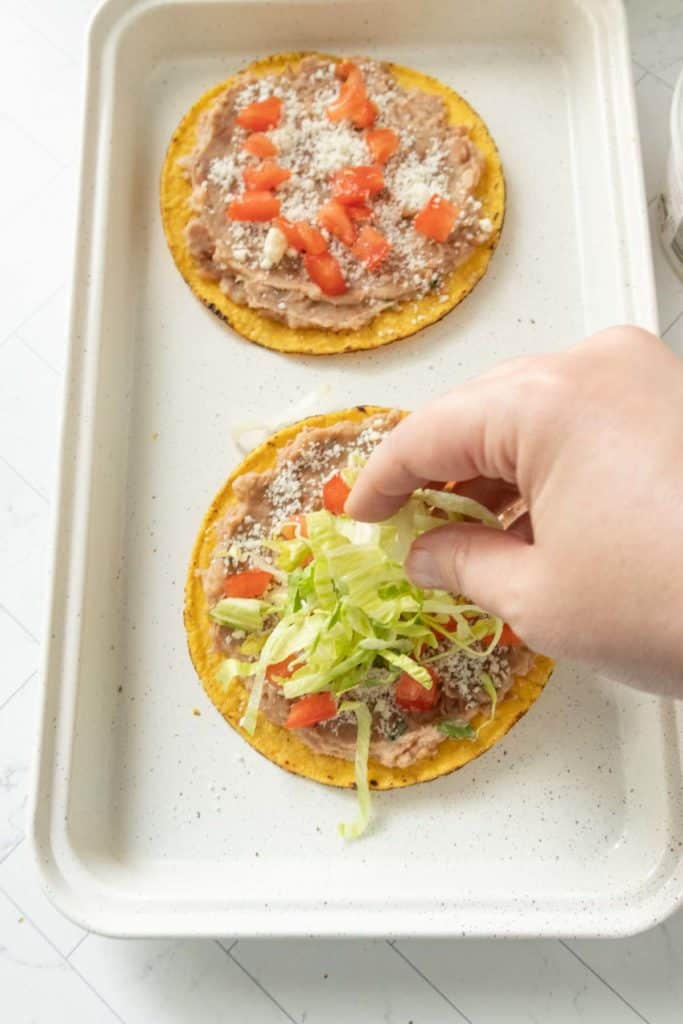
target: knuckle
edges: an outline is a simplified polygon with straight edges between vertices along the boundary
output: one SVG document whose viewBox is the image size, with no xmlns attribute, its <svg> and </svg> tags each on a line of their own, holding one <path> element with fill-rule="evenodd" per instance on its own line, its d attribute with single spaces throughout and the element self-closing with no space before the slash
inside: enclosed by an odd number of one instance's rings
<svg viewBox="0 0 683 1024">
<path fill-rule="evenodd" d="M 649 331 L 640 327 L 626 324 L 612 326 L 601 331 L 588 340 L 591 343 L 599 342 L 611 349 L 615 347 L 623 348 L 627 344 L 638 348 L 651 345 L 653 341 L 660 340 Z"/>
<path fill-rule="evenodd" d="M 508 576 L 501 584 L 501 605 L 505 610 L 505 618 L 516 632 L 521 636 L 525 638 L 536 630 L 538 622 L 538 611 L 533 589 L 529 586 L 525 576 L 517 573 L 514 577 Z"/>
<path fill-rule="evenodd" d="M 472 540 L 467 530 L 457 530 L 452 532 L 447 545 L 444 568 L 446 577 L 451 583 L 453 589 L 463 591 L 467 589 L 468 579 L 468 572 L 471 566 Z"/>
<path fill-rule="evenodd" d="M 556 417 L 560 409 L 567 408 L 574 398 L 575 383 L 571 375 L 566 372 L 561 362 L 550 359 L 540 360 L 528 369 L 527 373 L 516 381 L 508 399 L 536 422 L 545 422 Z"/>
</svg>

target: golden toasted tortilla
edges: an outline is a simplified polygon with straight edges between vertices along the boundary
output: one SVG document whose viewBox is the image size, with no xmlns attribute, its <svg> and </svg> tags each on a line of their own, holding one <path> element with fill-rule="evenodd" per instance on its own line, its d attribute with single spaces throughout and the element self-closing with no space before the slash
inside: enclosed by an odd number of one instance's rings
<svg viewBox="0 0 683 1024">
<path fill-rule="evenodd" d="M 292 329 L 247 306 L 236 303 L 223 293 L 217 284 L 200 274 L 185 242 L 185 227 L 192 215 L 188 202 L 193 187 L 178 161 L 190 155 L 195 147 L 198 122 L 219 95 L 236 84 L 240 76 L 234 76 L 209 89 L 187 113 L 172 136 L 162 170 L 160 187 L 162 220 L 168 244 L 178 269 L 196 296 L 213 312 L 246 338 L 268 348 L 288 353 L 329 354 L 375 348 L 409 336 L 440 319 L 466 297 L 485 272 L 500 235 L 505 211 L 505 183 L 498 150 L 483 120 L 460 95 L 436 79 L 409 68 L 389 63 L 388 67 L 402 87 L 440 96 L 445 101 L 451 125 L 463 124 L 468 127 L 471 139 L 485 159 L 485 169 L 476 194 L 482 205 L 481 214 L 491 220 L 493 231 L 489 241 L 475 250 L 445 281 L 438 294 L 431 294 L 378 314 L 370 323 L 357 330 L 332 331 L 315 328 Z M 318 56 L 334 62 L 341 59 L 328 55 L 300 52 L 274 55 L 254 62 L 244 71 L 259 77 L 296 66 L 307 56 Z"/>
<path fill-rule="evenodd" d="M 236 501 L 232 486 L 236 478 L 248 472 L 264 472 L 274 465 L 279 450 L 287 446 L 304 427 L 325 427 L 344 420 L 360 422 L 387 409 L 371 406 L 359 407 L 308 418 L 283 429 L 252 451 L 227 480 L 214 499 L 203 521 L 193 550 L 186 584 L 184 617 L 190 654 L 196 670 L 210 699 L 229 723 L 248 743 L 280 767 L 327 785 L 350 788 L 355 785 L 353 764 L 343 759 L 314 753 L 295 734 L 270 722 L 260 713 L 254 734 L 250 735 L 238 726 L 248 700 L 248 691 L 237 678 L 227 688 L 216 681 L 216 675 L 224 656 L 213 650 L 207 604 L 198 570 L 207 569 L 216 543 L 214 528 Z M 405 768 L 391 768 L 369 760 L 369 780 L 372 788 L 378 790 L 398 788 L 428 781 L 454 771 L 478 757 L 500 740 L 528 710 L 541 693 L 552 672 L 555 663 L 538 654 L 531 669 L 525 676 L 517 677 L 507 696 L 499 702 L 494 722 L 487 723 L 485 714 L 474 718 L 472 725 L 479 730 L 476 741 L 445 739 L 434 755 Z"/>
</svg>

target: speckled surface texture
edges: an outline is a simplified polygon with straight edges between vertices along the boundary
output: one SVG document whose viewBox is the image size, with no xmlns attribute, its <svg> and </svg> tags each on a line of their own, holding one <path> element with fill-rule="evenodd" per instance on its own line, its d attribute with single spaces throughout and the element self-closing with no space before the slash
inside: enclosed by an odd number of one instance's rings
<svg viewBox="0 0 683 1024">
<path fill-rule="evenodd" d="M 155 939 L 116 941 L 89 934 L 54 911 L 40 889 L 24 836 L 29 766 L 35 746 L 38 651 L 46 581 L 46 537 L 54 495 L 55 437 L 65 372 L 66 301 L 77 176 L 82 39 L 92 0 L 31 0 L 0 12 L 0 116 L 13 156 L 0 173 L 9 201 L 1 215 L 11 246 L 5 248 L 0 316 L 0 630 L 5 655 L 0 683 L 0 982 L 8 1022 L 170 1022 L 203 1021 L 428 1024 L 432 1022 L 679 1022 L 683 1003 L 683 913 L 637 938 L 619 940 L 447 941 L 296 941 Z M 594 862 L 596 889 L 610 883 L 600 875 L 599 850 L 617 842 L 631 823 L 656 835 L 668 831 L 665 794 L 647 806 L 639 788 L 651 766 L 646 735 L 632 741 L 625 759 L 621 747 L 629 719 L 616 706 L 614 690 L 606 683 L 585 685 L 565 666 L 539 704 L 540 729 L 522 733 L 511 748 L 485 759 L 469 783 L 431 783 L 424 802 L 410 799 L 404 813 L 424 816 L 425 832 L 438 825 L 445 800 L 480 801 L 495 833 L 499 816 L 524 807 L 528 866 L 538 846 L 554 851 L 547 864 L 548 878 L 556 880 L 579 854 Z M 188 664 L 185 690 L 179 694 L 166 685 L 168 669 L 183 655 L 180 629 L 176 643 L 144 653 L 158 670 L 132 694 L 94 676 L 83 714 L 105 700 L 112 721 L 131 725 L 116 756 L 148 780 L 144 799 L 155 800 L 168 791 L 162 747 L 146 762 L 149 719 L 135 708 L 159 693 L 184 729 L 182 757 L 190 787 L 174 789 L 167 818 L 181 857 L 212 822 L 197 816 L 193 788 L 215 812 L 214 836 L 239 804 L 228 796 L 229 776 L 239 773 L 249 785 L 255 768 L 231 752 L 221 759 L 221 721 L 202 703 Z M 193 429 L 196 485 L 176 504 L 187 529 L 186 559 L 196 518 L 220 479 L 217 454 L 232 421 L 230 382 L 244 367 L 238 353 L 226 368 L 220 359 L 221 328 L 194 305 L 186 337 L 205 385 L 198 400 L 174 407 L 177 434 L 160 429 L 156 417 L 139 410 L 129 425 L 145 447 L 128 487 L 151 503 L 163 500 L 154 447 L 165 447 L 166 465 L 180 439 Z M 666 156 L 668 107 L 675 78 L 683 63 L 683 11 L 679 0 L 633 0 L 628 4 L 649 213 L 654 230 L 656 196 Z M 105 400 L 113 407 L 142 378 L 156 407 L 162 407 L 169 383 L 167 366 L 142 349 L 131 359 L 132 340 L 142 325 L 127 321 L 126 295 L 118 295 L 118 310 L 110 325 L 122 357 L 101 366 Z M 474 334 L 481 347 L 480 367 L 504 354 L 496 339 L 502 325 L 485 309 L 492 295 L 518 286 L 518 273 L 501 273 L 521 226 L 519 204 L 488 276 L 455 316 L 463 348 Z M 570 273 L 564 298 L 539 299 L 532 309 L 521 306 L 506 326 L 513 343 L 535 351 L 553 338 L 558 345 L 581 332 L 581 316 L 572 317 L 577 293 Z M 655 244 L 653 250 L 662 335 L 683 356 L 683 288 Z M 375 392 L 380 368 L 392 381 L 417 357 L 410 341 L 359 359 L 363 401 L 401 396 Z M 161 513 L 154 521 L 128 520 L 128 539 L 173 578 Z M 269 388 L 287 390 L 282 357 L 274 356 L 267 380 L 255 374 L 253 395 L 240 401 L 241 419 L 255 415 Z M 176 286 L 176 273 L 138 208 L 144 258 L 158 262 L 159 288 Z M 141 327 L 158 335 L 158 352 L 170 357 L 170 344 L 163 336 L 172 313 L 157 309 Z M 101 750 L 82 749 L 81 775 L 97 788 L 102 782 Z M 119 836 L 120 849 L 153 852 L 155 836 L 143 822 L 138 833 Z M 428 343 L 426 365 L 436 390 L 445 385 L 438 341 Z M 528 796 L 531 777 L 540 765 L 549 765 L 540 814 Z M 114 527 L 116 502 L 97 508 L 113 551 L 123 540 Z M 485 855 L 492 836 L 480 832 L 478 845 L 463 831 L 455 854 Z M 257 814 L 253 828 L 269 838 L 260 854 L 277 845 L 278 823 Z M 208 406 L 210 377 L 224 373 L 226 405 Z M 113 557 L 101 581 L 103 599 L 118 586 L 119 566 Z M 341 805 L 310 804 L 317 822 L 336 822 Z M 101 786 L 96 807 L 115 812 L 118 793 Z M 296 900 L 305 888 L 292 862 L 284 880 Z M 108 463 L 113 495 L 126 474 L 125 466 Z M 35 237 L 52 272 L 35 275 Z M 175 622 L 176 611 L 158 604 L 149 613 L 161 622 Z M 528 253 L 539 295 L 543 290 L 545 268 Z M 215 760 L 213 773 L 196 766 L 207 745 Z M 317 363 L 318 383 L 338 384 L 336 374 Z M 564 714 L 561 760 L 551 727 Z M 414 830 L 409 839 L 427 859 L 431 851 Z M 497 137 L 507 129 L 481 107 Z M 551 218 L 530 231 L 561 229 Z M 274 803 L 284 795 L 269 775 Z M 212 453 L 205 465 L 195 458 L 200 450 Z M 322 841 L 313 828 L 307 849 Z M 176 462 L 175 471 L 184 480 L 188 467 Z M 166 127 L 153 142 L 162 152 Z M 359 849 L 374 872 L 379 862 Z M 626 792 L 633 820 L 619 800 Z M 510 870 L 503 851 L 498 870 Z"/>
</svg>

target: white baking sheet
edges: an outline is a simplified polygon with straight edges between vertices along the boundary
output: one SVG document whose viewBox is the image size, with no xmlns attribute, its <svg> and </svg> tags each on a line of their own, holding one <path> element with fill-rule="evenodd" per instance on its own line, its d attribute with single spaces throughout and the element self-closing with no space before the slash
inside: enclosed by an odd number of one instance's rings
<svg viewBox="0 0 683 1024">
<path fill-rule="evenodd" d="M 88 928 L 115 934 L 589 934 L 620 934 L 644 928 L 671 911 L 681 898 L 681 781 L 677 723 L 672 706 L 563 665 L 536 707 L 491 754 L 450 778 L 374 798 L 375 824 L 364 840 L 345 845 L 335 824 L 353 811 L 353 797 L 286 774 L 244 745 L 206 701 L 186 654 L 181 611 L 187 557 L 204 508 L 237 459 L 229 426 L 273 412 L 323 384 L 330 386 L 320 410 L 364 402 L 412 407 L 505 356 L 561 348 L 594 328 L 622 320 L 656 327 L 647 229 L 623 13 L 616 2 L 372 2 L 111 2 L 100 11 L 91 32 L 79 235 L 50 618 L 47 629 L 40 749 L 33 805 L 33 839 L 45 886 L 57 905 Z M 375 353 L 316 359 L 280 356 L 237 338 L 198 304 L 180 278 L 165 247 L 158 212 L 158 177 L 166 142 L 183 112 L 202 91 L 254 57 L 284 48 L 375 54 L 423 69 L 459 89 L 484 116 L 501 148 L 510 193 L 503 239 L 488 273 L 466 302 L 434 328 Z"/>
</svg>

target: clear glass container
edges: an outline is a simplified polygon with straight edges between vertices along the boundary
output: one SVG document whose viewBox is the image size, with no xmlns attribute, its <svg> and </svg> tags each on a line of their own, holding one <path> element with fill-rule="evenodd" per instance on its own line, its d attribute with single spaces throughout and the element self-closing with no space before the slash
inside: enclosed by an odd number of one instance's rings
<svg viewBox="0 0 683 1024">
<path fill-rule="evenodd" d="M 679 76 L 675 87 L 670 116 L 670 127 L 671 139 L 663 190 L 659 200 L 660 216 L 660 237 L 669 261 L 680 277 L 683 278 L 683 70 Z"/>
</svg>

